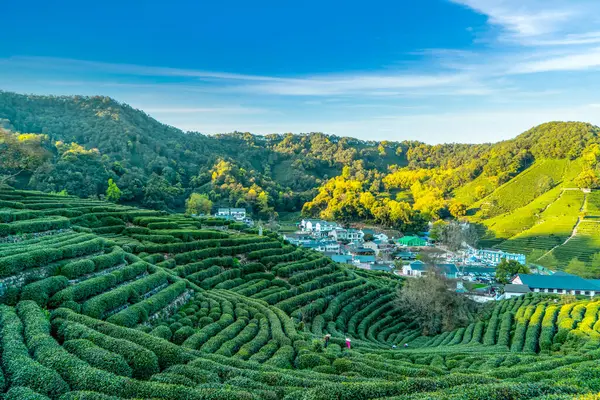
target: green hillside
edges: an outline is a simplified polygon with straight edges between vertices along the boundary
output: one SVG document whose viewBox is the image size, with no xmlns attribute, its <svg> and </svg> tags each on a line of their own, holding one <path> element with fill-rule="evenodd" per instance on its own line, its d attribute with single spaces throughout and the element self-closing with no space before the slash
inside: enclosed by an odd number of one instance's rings
<svg viewBox="0 0 600 400">
<path fill-rule="evenodd" d="M 600 326 L 597 302 L 582 301 L 562 306 L 550 297 L 533 296 L 498 302 L 465 327 L 433 337 L 422 336 L 410 316 L 402 314 L 394 303 L 402 279 L 390 274 L 367 271 L 335 263 L 321 254 L 288 245 L 269 232 L 261 236 L 243 225 L 212 219 L 198 219 L 71 197 L 6 189 L 0 191 L 0 271 L 2 302 L 0 306 L 0 391 L 5 399 L 113 400 L 138 398 L 185 399 L 570 399 L 577 395 L 597 392 L 596 373 L 600 356 Z M 323 334 L 332 334 L 329 346 L 323 349 Z M 352 338 L 352 349 L 345 349 L 345 337 Z"/>
<path fill-rule="evenodd" d="M 414 141 L 366 141 L 317 133 L 257 135 L 238 132 L 209 136 L 196 132 L 187 132 L 162 124 L 141 111 L 106 97 L 22 95 L 0 91 L 0 184 L 6 182 L 20 189 L 34 189 L 49 193 L 64 193 L 97 200 L 106 199 L 109 182 L 118 189 L 116 201 L 123 205 L 182 212 L 189 197 L 203 195 L 209 208 L 232 206 L 245 208 L 256 218 L 267 222 L 290 215 L 322 218 L 347 223 L 377 225 L 409 234 L 423 232 L 429 222 L 451 219 L 467 219 L 477 225 L 481 247 L 495 247 L 528 254 L 546 266 L 564 268 L 570 254 L 589 264 L 599 249 L 594 225 L 585 221 L 575 233 L 577 198 L 563 197 L 563 189 L 600 189 L 600 128 L 582 122 L 550 122 L 534 127 L 510 140 L 491 144 L 448 144 L 430 145 Z"/>
</svg>

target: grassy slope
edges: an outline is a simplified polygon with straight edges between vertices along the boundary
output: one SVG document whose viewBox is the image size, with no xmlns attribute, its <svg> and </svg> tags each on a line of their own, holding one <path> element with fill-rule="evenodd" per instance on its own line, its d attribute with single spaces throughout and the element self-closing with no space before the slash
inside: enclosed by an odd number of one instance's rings
<svg viewBox="0 0 600 400">
<path fill-rule="evenodd" d="M 559 184 L 564 181 L 565 172 L 574 168 L 576 163 L 565 160 L 542 160 L 537 162 L 517 176 L 498 188 L 483 199 L 473 204 L 472 208 L 479 209 L 475 215 L 475 219 L 484 219 L 511 212 L 528 204 L 544 193 L 539 187 L 540 182 L 547 177 L 551 178 L 555 185 Z"/>
<path fill-rule="evenodd" d="M 537 163 L 493 192 L 484 199 L 474 204 L 472 208 L 478 211 L 470 219 L 478 224 L 482 238 L 481 245 L 485 247 L 496 247 L 503 250 L 529 254 L 535 250 L 547 252 L 559 245 L 556 249 L 543 258 L 539 262 L 548 266 L 563 268 L 573 257 L 577 256 L 583 261 L 589 261 L 592 255 L 600 250 L 598 235 L 596 231 L 597 225 L 586 221 L 595 218 L 595 214 L 600 214 L 598 195 L 593 192 L 586 204 L 586 219 L 579 227 L 575 236 L 562 246 L 566 239 L 573 233 L 583 204 L 584 196 L 582 192 L 562 189 L 574 187 L 573 181 L 582 169 L 581 160 L 545 160 Z M 544 193 L 536 193 L 537 184 L 543 176 L 550 176 L 556 185 Z M 487 218 L 484 212 L 486 208 L 491 218 Z"/>
<path fill-rule="evenodd" d="M 574 232 L 574 236 L 569 241 L 553 250 L 549 256 L 554 258 L 564 266 L 575 257 L 582 261 L 589 262 L 595 253 L 600 252 L 600 209 L 598 206 L 600 203 L 600 192 L 596 191 L 587 195 L 583 218 L 580 221 Z"/>
</svg>

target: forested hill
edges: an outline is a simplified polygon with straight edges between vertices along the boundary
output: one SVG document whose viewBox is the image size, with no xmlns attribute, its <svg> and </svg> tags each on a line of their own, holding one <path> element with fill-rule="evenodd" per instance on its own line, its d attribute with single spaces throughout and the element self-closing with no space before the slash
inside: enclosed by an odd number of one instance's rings
<svg viewBox="0 0 600 400">
<path fill-rule="evenodd" d="M 389 142 L 366 141 L 314 133 L 300 135 L 282 134 L 259 136 L 239 132 L 210 136 L 195 132 L 187 132 L 162 124 L 141 111 L 106 97 L 66 97 L 22 95 L 0 91 L 0 141 L 7 155 L 2 161 L 0 175 L 15 176 L 13 185 L 50 192 L 65 191 L 82 197 L 101 196 L 106 193 L 109 178 L 122 190 L 119 202 L 161 209 L 181 209 L 192 192 L 206 194 L 214 204 L 246 207 L 262 218 L 268 218 L 275 212 L 303 210 L 304 214 L 345 221 L 367 220 L 405 230 L 419 230 L 426 221 L 474 214 L 476 220 L 485 220 L 515 210 L 503 200 L 509 193 L 499 200 L 493 197 L 512 181 L 548 160 L 572 161 L 567 176 L 560 171 L 537 173 L 533 182 L 525 181 L 530 194 L 525 205 L 554 188 L 568 186 L 591 188 L 599 186 L 598 163 L 600 156 L 598 127 L 581 122 L 552 122 L 538 126 L 510 140 L 494 144 L 453 144 L 429 145 L 415 141 Z"/>
<path fill-rule="evenodd" d="M 227 204 L 252 207 L 259 211 L 258 196 L 263 190 L 268 196 L 268 207 L 280 210 L 300 210 L 303 203 L 314 195 L 314 189 L 329 177 L 340 174 L 343 165 L 358 163 L 364 168 L 385 171 L 389 165 L 406 165 L 406 151 L 418 143 L 380 143 L 328 136 L 322 134 L 257 136 L 246 133 L 233 133 L 209 136 L 194 132 L 186 133 L 178 129 L 162 124 L 141 111 L 106 97 L 84 97 L 28 96 L 0 91 L 0 126 L 15 132 L 45 134 L 48 140 L 45 144 L 52 153 L 51 160 L 41 169 L 27 176 L 29 187 L 49 191 L 59 191 L 65 189 L 70 193 L 85 197 L 105 193 L 108 178 L 112 177 L 123 192 L 122 200 L 159 208 L 180 208 L 191 191 L 208 192 L 215 199 Z M 70 143 L 75 143 L 83 147 L 74 148 Z M 384 146 L 386 155 L 381 157 Z"/>
</svg>

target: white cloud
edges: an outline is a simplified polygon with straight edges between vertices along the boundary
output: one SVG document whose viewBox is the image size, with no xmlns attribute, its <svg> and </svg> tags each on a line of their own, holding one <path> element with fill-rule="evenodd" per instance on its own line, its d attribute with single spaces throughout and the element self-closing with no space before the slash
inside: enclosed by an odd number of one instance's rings
<svg viewBox="0 0 600 400">
<path fill-rule="evenodd" d="M 523 37 L 541 35 L 556 31 L 562 25 L 577 13 L 576 8 L 566 2 L 530 0 L 451 0 L 451 1 L 468 7 L 488 17 L 491 24 L 498 25 L 513 33 Z"/>
<path fill-rule="evenodd" d="M 488 17 L 489 24 L 499 27 L 501 32 L 497 39 L 528 46 L 570 46 L 596 44 L 600 42 L 600 32 L 597 31 L 598 23 L 597 17 L 600 12 L 600 2 L 595 0 L 454 0 L 449 1 L 468 7 L 477 12 Z"/>
<path fill-rule="evenodd" d="M 575 53 L 533 61 L 520 63 L 507 72 L 511 73 L 534 73 L 560 71 L 578 71 L 600 67 L 600 47 L 589 49 L 585 49 L 581 52 Z"/>
</svg>

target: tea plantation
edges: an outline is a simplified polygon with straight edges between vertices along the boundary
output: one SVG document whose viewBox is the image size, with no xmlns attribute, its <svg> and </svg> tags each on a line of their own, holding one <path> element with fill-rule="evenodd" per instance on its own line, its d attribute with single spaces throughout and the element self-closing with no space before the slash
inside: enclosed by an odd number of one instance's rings
<svg viewBox="0 0 600 400">
<path fill-rule="evenodd" d="M 288 245 L 272 233 L 259 234 L 245 225 L 213 219 L 197 219 L 70 197 L 5 189 L 0 190 L 0 395 L 5 399 L 109 400 L 114 399 L 324 399 L 567 399 L 600 392 L 600 301 L 579 301 L 564 305 L 558 298 L 530 296 L 494 303 L 480 315 L 471 315 L 471 325 L 433 337 L 422 336 L 409 315 L 402 315 L 395 306 L 396 291 L 403 281 L 394 275 L 361 270 L 338 264 L 315 252 Z M 332 335 L 328 347 L 323 347 L 323 336 Z M 345 348 L 345 337 L 352 338 L 352 349 Z"/>
</svg>

